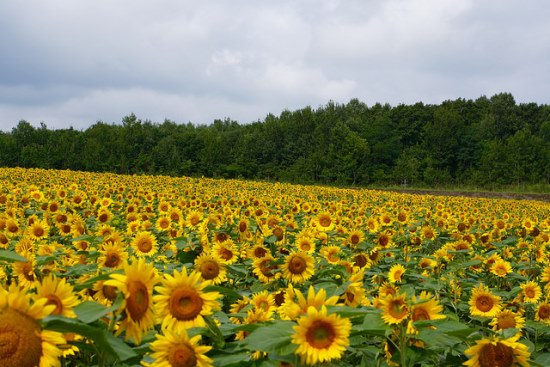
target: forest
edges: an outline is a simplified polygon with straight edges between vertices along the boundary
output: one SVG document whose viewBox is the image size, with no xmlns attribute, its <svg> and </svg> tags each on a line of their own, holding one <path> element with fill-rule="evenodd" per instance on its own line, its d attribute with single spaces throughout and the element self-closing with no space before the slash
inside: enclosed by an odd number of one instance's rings
<svg viewBox="0 0 550 367">
<path fill-rule="evenodd" d="M 121 123 L 97 122 L 85 130 L 67 129 L 49 129 L 45 122 L 36 127 L 23 119 L 10 131 L 0 132 L 0 167 L 46 168 L 133 174 L 157 174 L 175 176 L 234 178 L 348 186 L 379 186 L 402 185 L 421 187 L 467 186 L 493 189 L 515 185 L 538 185 L 546 188 L 550 181 L 550 106 L 533 103 L 517 103 L 511 93 L 498 93 L 489 98 L 447 100 L 439 104 L 390 105 L 377 103 L 370 107 L 356 98 L 343 105 L 332 101 L 315 109 L 309 106 L 294 111 L 284 110 L 279 116 L 269 113 L 262 122 L 242 123 L 228 118 L 205 125 L 192 123 L 180 124 L 167 119 L 161 123 L 140 119 L 133 113 L 123 117 Z"/>
</svg>

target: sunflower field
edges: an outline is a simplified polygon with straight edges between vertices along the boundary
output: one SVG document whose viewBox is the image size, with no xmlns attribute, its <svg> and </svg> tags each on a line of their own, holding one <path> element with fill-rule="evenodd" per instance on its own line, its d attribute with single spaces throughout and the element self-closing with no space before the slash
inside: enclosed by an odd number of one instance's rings
<svg viewBox="0 0 550 367">
<path fill-rule="evenodd" d="M 550 204 L 545 202 L 401 194 L 381 191 L 200 178 L 124 175 L 0 167 L 0 367 L 61 366 L 267 366 L 550 366 Z"/>
</svg>

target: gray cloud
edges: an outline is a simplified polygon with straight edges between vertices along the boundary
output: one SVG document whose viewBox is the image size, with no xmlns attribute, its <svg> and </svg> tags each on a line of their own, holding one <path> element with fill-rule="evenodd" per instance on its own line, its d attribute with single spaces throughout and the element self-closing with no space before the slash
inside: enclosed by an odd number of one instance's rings
<svg viewBox="0 0 550 367">
<path fill-rule="evenodd" d="M 123 116 L 133 112 L 141 118 L 159 122 L 167 118 L 179 122 L 211 123 L 214 119 L 229 117 L 244 123 L 262 119 L 267 113 L 310 106 L 315 108 L 332 100 L 344 103 L 354 97 L 369 103 L 439 103 L 445 99 L 473 98 L 505 91 L 512 93 L 518 102 L 548 103 L 547 87 L 550 83 L 550 24 L 546 19 L 550 5 L 542 0 L 518 1 L 414 0 L 363 1 L 357 0 L 252 2 L 248 1 L 217 1 L 191 2 L 130 0 L 79 2 L 29 0 L 0 3 L 0 129 L 9 130 L 22 118 L 36 125 L 43 121 L 51 128 L 75 127 L 83 130 L 97 121 L 120 122 Z"/>
</svg>

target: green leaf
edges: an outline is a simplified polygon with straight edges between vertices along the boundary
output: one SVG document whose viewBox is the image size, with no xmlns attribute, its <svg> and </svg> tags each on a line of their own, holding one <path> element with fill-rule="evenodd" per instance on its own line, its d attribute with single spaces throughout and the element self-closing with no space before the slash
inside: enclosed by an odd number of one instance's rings
<svg viewBox="0 0 550 367">
<path fill-rule="evenodd" d="M 119 295 L 111 307 L 105 306 L 93 301 L 85 301 L 75 307 L 74 310 L 79 320 L 85 323 L 90 323 L 95 321 L 106 315 L 111 312 L 118 310 L 122 306 L 123 299 L 121 295 Z"/>
<path fill-rule="evenodd" d="M 534 361 L 540 365 L 543 366 L 550 366 L 550 353 L 544 353 L 537 356 Z"/>
<path fill-rule="evenodd" d="M 360 331 L 362 335 L 366 334 L 384 337 L 389 330 L 392 330 L 389 326 L 385 324 L 380 315 L 380 313 L 367 313 L 364 319 L 363 324 L 354 326 L 353 331 L 356 332 Z"/>
<path fill-rule="evenodd" d="M 425 342 L 429 346 L 452 347 L 462 342 L 462 339 L 455 336 L 449 335 L 445 333 L 438 330 L 428 329 L 422 329 L 416 336 L 416 338 Z"/>
<path fill-rule="evenodd" d="M 24 257 L 13 251 L 4 250 L 0 250 L 0 260 L 2 260 L 10 262 L 26 262 L 29 260 L 28 259 Z"/>
<path fill-rule="evenodd" d="M 245 341 L 251 351 L 259 351 L 281 355 L 285 355 L 292 354 L 296 350 L 297 346 L 291 342 L 291 338 L 294 333 L 293 326 L 297 325 L 293 321 L 278 320 L 272 323 L 262 326 L 253 331 L 246 337 Z"/>
<path fill-rule="evenodd" d="M 73 319 L 60 316 L 49 316 L 43 319 L 45 329 L 56 331 L 64 333 L 69 332 L 76 333 L 94 342 L 98 350 L 99 350 L 107 354 L 120 361 L 124 361 L 138 356 L 136 352 L 120 339 L 111 334 L 105 327 L 86 324 L 77 319 Z"/>
</svg>

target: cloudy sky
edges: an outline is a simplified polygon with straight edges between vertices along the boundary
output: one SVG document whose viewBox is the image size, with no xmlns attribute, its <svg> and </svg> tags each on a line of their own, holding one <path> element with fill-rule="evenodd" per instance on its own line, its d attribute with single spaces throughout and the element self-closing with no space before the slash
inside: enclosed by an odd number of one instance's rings
<svg viewBox="0 0 550 367">
<path fill-rule="evenodd" d="M 23 118 L 37 127 L 43 121 L 50 129 L 67 128 L 85 129 L 98 121 L 119 124 L 124 116 L 134 112 L 140 119 L 161 122 L 166 118 L 179 123 L 209 124 L 215 119 L 229 118 L 245 123 L 264 119 L 267 113 L 278 114 L 285 109 L 318 108 L 331 100 L 343 104 L 355 97 L 369 105 L 379 102 L 392 104 L 435 103 L 458 98 L 474 99 L 510 91 L 518 102 L 550 103 L 550 2 L 543 0 L 289 0 L 266 1 L 256 0 L 177 1 L 173 0 L 22 0 L 0 2 L 0 130 L 8 131 Z"/>
</svg>

